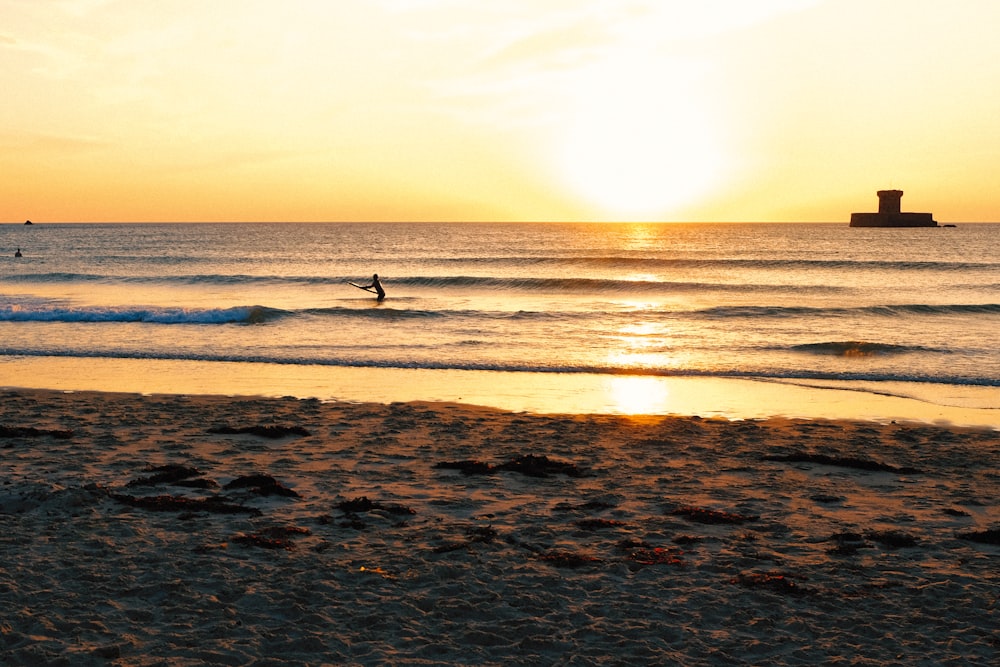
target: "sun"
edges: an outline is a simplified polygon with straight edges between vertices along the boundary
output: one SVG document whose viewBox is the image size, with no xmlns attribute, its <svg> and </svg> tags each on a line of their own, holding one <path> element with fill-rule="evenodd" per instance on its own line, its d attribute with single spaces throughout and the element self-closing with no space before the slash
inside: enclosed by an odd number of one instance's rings
<svg viewBox="0 0 1000 667">
<path fill-rule="evenodd" d="M 608 219 L 641 221 L 658 220 L 705 195 L 722 181 L 728 168 L 714 114 L 697 90 L 698 67 L 690 64 L 657 62 L 654 67 L 643 53 L 628 53 L 586 69 L 578 79 L 567 121 L 560 131 L 557 166 L 561 180 L 575 195 L 599 209 Z"/>
</svg>

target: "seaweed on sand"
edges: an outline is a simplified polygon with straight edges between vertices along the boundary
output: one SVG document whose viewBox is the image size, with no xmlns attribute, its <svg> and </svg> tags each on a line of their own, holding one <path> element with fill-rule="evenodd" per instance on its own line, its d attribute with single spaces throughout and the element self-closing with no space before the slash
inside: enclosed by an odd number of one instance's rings
<svg viewBox="0 0 1000 667">
<path fill-rule="evenodd" d="M 69 439 L 73 437 L 73 431 L 69 430 L 47 429 L 39 429 L 34 427 L 10 426 L 0 425 L 0 438 L 33 438 L 47 436 L 57 439 Z"/>
<path fill-rule="evenodd" d="M 162 466 L 148 467 L 146 471 L 155 473 L 146 477 L 140 477 L 129 481 L 126 485 L 127 487 L 146 486 L 151 486 L 161 484 L 171 484 L 201 476 L 202 473 L 196 468 L 175 464 L 167 464 Z"/>
<path fill-rule="evenodd" d="M 762 460 L 767 461 L 797 463 L 813 463 L 876 472 L 888 472 L 896 474 L 919 474 L 923 472 L 919 469 L 910 467 L 898 467 L 877 461 L 855 457 L 843 457 L 817 453 L 798 452 L 784 455 L 765 455 Z"/>
<path fill-rule="evenodd" d="M 371 511 L 381 511 L 397 515 L 414 515 L 417 513 L 411 508 L 397 504 L 384 504 L 371 500 L 366 496 L 362 496 L 352 500 L 340 502 L 337 507 L 346 513 L 363 513 Z"/>
<path fill-rule="evenodd" d="M 527 476 L 544 478 L 552 474 L 564 474 L 570 477 L 583 477 L 583 472 L 574 464 L 556 460 L 543 455 L 536 455 L 528 453 L 517 457 L 496 467 L 497 470 L 518 472 Z"/>
<path fill-rule="evenodd" d="M 603 563 L 602 559 L 585 554 L 560 550 L 542 553 L 538 557 L 540 560 L 556 567 L 563 567 L 572 568 Z"/>
<path fill-rule="evenodd" d="M 672 548 L 654 547 L 656 548 L 641 548 L 634 551 L 629 554 L 628 559 L 641 565 L 667 565 L 684 566 L 688 563 L 681 557 L 680 549 Z"/>
<path fill-rule="evenodd" d="M 749 588 L 760 589 L 760 588 L 784 595 L 804 595 L 811 594 L 813 590 L 800 586 L 787 575 L 779 572 L 769 572 L 767 573 L 740 573 L 729 582 Z"/>
<path fill-rule="evenodd" d="M 247 434 L 270 439 L 278 439 L 292 435 L 305 436 L 312 435 L 305 427 L 297 426 L 265 425 L 258 425 L 256 426 L 237 427 L 227 426 L 217 426 L 208 428 L 208 432 L 214 434 Z"/>
<path fill-rule="evenodd" d="M 231 538 L 234 542 L 249 546 L 254 546 L 271 549 L 279 549 L 292 550 L 297 545 L 290 539 L 294 536 L 310 535 L 311 531 L 306 528 L 291 526 L 274 526 L 249 534 L 242 533 Z"/>
<path fill-rule="evenodd" d="M 224 489 L 247 488 L 262 496 L 278 495 L 280 496 L 297 498 L 302 497 L 297 492 L 285 486 L 279 482 L 272 476 L 265 474 L 254 474 L 239 477 L 231 481 L 224 486 Z"/>
<path fill-rule="evenodd" d="M 222 514 L 249 514 L 255 516 L 261 515 L 260 511 L 256 508 L 230 503 L 219 497 L 210 497 L 198 499 L 167 495 L 149 496 L 131 496 L 126 494 L 110 493 L 110 497 L 120 503 L 134 507 L 151 511 L 174 512 L 202 512 Z"/>
<path fill-rule="evenodd" d="M 495 470 L 494 466 L 488 463 L 475 460 L 460 460 L 458 461 L 445 461 L 436 463 L 433 468 L 442 469 L 456 469 L 467 475 L 482 474 L 492 474 Z"/>
<path fill-rule="evenodd" d="M 1000 545 L 1000 527 L 979 531 L 971 531 L 957 534 L 957 538 L 984 544 Z"/>
<path fill-rule="evenodd" d="M 436 463 L 434 467 L 440 469 L 456 469 L 467 475 L 480 474 L 491 474 L 501 471 L 508 471 L 517 472 L 531 477 L 544 478 L 554 474 L 564 474 L 570 477 L 581 477 L 585 475 L 579 467 L 572 463 L 552 459 L 545 455 L 537 455 L 528 453 L 518 456 L 504 463 L 496 465 L 476 460 L 447 461 Z"/>
<path fill-rule="evenodd" d="M 721 524 L 740 525 L 745 523 L 757 521 L 760 517 L 752 515 L 745 515 L 717 510 L 702 508 L 694 506 L 683 506 L 672 510 L 671 515 L 681 516 L 691 521 L 704 524 Z"/>
</svg>

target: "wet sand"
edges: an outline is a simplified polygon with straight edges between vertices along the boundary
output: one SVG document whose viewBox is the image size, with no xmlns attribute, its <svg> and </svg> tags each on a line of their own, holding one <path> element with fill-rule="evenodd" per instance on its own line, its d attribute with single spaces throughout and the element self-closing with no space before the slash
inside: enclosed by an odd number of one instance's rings
<svg viewBox="0 0 1000 667">
<path fill-rule="evenodd" d="M 614 375 L 578 373 L 540 373 L 227 363 L 179 360 L 36 357 L 19 357 L 0 360 L 0 390 L 5 386 L 84 391 L 317 398 L 323 400 L 387 403 L 417 401 L 454 402 L 546 414 L 671 414 L 734 419 L 756 419 L 774 417 L 841 419 L 888 422 L 895 420 L 962 426 L 988 426 L 1000 430 L 1000 391 L 995 387 L 935 385 L 931 383 L 902 383 L 744 378 Z"/>
<path fill-rule="evenodd" d="M 0 662 L 7 665 L 626 664 L 992 664 L 1000 653 L 1000 545 L 1000 431 L 916 423 L 782 419 L 734 421 L 692 417 L 521 413 L 449 403 L 338 403 L 311 399 L 157 395 L 5 389 L 0 402 L 0 520 L 3 566 L 0 570 Z"/>
</svg>

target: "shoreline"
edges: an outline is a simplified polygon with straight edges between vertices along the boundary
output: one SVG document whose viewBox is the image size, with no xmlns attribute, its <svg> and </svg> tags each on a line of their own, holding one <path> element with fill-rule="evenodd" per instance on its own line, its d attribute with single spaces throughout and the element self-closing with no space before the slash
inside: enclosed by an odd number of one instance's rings
<svg viewBox="0 0 1000 667">
<path fill-rule="evenodd" d="M 0 455 L 5 471 L 0 490 L 0 597 L 6 610 L 0 640 L 0 662 L 9 665 L 63 664 L 144 667 L 165 664 L 629 664 L 990 664 L 1000 650 L 997 622 L 1000 432 L 933 425 L 775 418 L 757 421 L 643 415 L 531 414 L 453 403 L 348 403 L 301 399 L 4 389 L 0 411 Z"/>
<path fill-rule="evenodd" d="M 775 417 L 874 421 L 884 423 L 894 421 L 1000 429 L 1000 389 L 993 387 L 957 387 L 908 383 L 885 383 L 698 377 L 675 377 L 448 370 L 394 369 L 101 358 L 22 357 L 0 360 L 0 387 L 70 391 L 102 391 L 144 394 L 161 394 L 316 398 L 325 401 L 391 403 L 422 401 L 478 405 L 517 412 L 545 414 L 686 415 L 743 420 Z"/>
</svg>

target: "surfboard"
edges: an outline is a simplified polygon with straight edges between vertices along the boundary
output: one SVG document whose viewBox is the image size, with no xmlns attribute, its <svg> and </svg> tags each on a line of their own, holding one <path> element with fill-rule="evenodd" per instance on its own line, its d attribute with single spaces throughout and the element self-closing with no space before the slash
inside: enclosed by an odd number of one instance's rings
<svg viewBox="0 0 1000 667">
<path fill-rule="evenodd" d="M 348 282 L 347 284 L 371 293 L 376 293 L 375 290 L 364 286 L 362 286 L 352 282 Z"/>
</svg>

